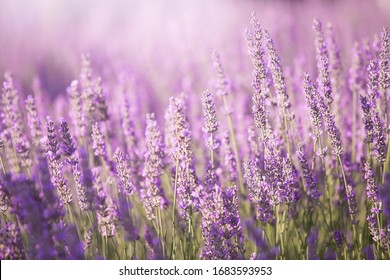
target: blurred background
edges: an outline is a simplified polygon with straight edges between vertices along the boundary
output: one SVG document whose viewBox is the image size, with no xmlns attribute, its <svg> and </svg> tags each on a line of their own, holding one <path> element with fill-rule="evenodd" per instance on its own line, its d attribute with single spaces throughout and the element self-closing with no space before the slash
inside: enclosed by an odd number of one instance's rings
<svg viewBox="0 0 390 280">
<path fill-rule="evenodd" d="M 39 76 L 42 86 L 54 96 L 65 91 L 71 80 L 78 76 L 80 65 L 80 55 L 84 52 L 90 52 L 94 67 L 104 76 L 124 68 L 136 75 L 138 79 L 147 79 L 153 84 L 169 90 L 172 79 L 196 80 L 196 69 L 203 72 L 211 71 L 210 54 L 213 49 L 217 49 L 221 54 L 223 61 L 235 61 L 235 63 L 227 63 L 228 73 L 235 71 L 243 71 L 250 66 L 244 33 L 250 26 L 251 11 L 255 10 L 264 27 L 270 30 L 285 63 L 292 63 L 301 56 L 314 55 L 314 37 L 311 27 L 313 18 L 332 23 L 341 49 L 350 49 L 353 42 L 358 38 L 367 37 L 380 32 L 383 26 L 390 24 L 390 0 L 261 0 L 255 1 L 211 0 L 148 0 L 144 1 L 128 0 L 56 0 L 0 0 L 0 74 L 7 70 L 13 72 L 21 87 L 25 88 L 28 94 L 34 77 Z M 193 77 L 186 77 L 185 73 L 189 73 Z M 198 87 L 205 88 L 205 82 Z"/>
</svg>

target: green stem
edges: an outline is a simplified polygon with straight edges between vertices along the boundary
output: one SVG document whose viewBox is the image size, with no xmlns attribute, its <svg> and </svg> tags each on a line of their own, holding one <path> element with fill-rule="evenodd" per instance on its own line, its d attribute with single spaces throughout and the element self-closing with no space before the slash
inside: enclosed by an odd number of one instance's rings
<svg viewBox="0 0 390 280">
<path fill-rule="evenodd" d="M 6 172 L 6 171 L 4 163 L 1 154 L 0 156 L 0 164 L 2 168 L 2 170 L 5 176 Z"/>
<path fill-rule="evenodd" d="M 179 160 L 177 160 L 176 163 L 176 169 L 174 187 L 174 196 L 173 200 L 172 219 L 173 226 L 172 233 L 172 242 L 171 255 L 171 259 L 173 260 L 175 259 L 176 249 L 176 239 L 175 241 L 176 235 L 176 230 L 175 215 L 177 194 L 177 186 L 178 176 L 179 164 Z"/>
</svg>

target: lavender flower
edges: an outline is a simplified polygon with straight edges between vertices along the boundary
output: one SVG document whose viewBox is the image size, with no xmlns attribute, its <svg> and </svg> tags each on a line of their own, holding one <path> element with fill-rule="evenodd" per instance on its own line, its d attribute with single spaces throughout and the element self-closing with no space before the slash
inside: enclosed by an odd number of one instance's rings
<svg viewBox="0 0 390 280">
<path fill-rule="evenodd" d="M 90 209 L 90 206 L 91 202 L 89 198 L 88 200 L 88 195 L 86 187 L 83 181 L 84 181 L 82 171 L 79 165 L 79 156 L 77 153 L 76 155 L 72 157 L 71 164 L 72 173 L 76 188 L 76 192 L 79 205 L 79 206 L 82 211 L 86 211 Z"/>
<path fill-rule="evenodd" d="M 203 129 L 205 133 L 212 133 L 218 130 L 218 122 L 216 116 L 215 106 L 212 94 L 207 90 L 202 93 L 202 99 L 201 97 L 204 114 L 205 124 L 205 125 Z"/>
<path fill-rule="evenodd" d="M 283 114 L 286 115 L 291 105 L 288 94 L 286 89 L 285 78 L 283 74 L 283 69 L 280 60 L 280 58 L 276 52 L 275 46 L 273 41 L 268 31 L 266 29 L 265 33 L 265 38 L 268 54 L 270 61 L 270 67 L 274 84 L 274 85 L 278 100 L 278 104 L 283 111 Z M 293 116 L 287 116 L 290 120 Z M 282 116 L 285 118 L 286 116 Z"/>
<path fill-rule="evenodd" d="M 308 245 L 308 254 L 307 258 L 310 260 L 318 260 L 319 258 L 318 253 L 317 255 L 318 237 L 318 232 L 317 228 L 313 227 L 310 231 L 307 241 Z"/>
<path fill-rule="evenodd" d="M 384 28 L 381 34 L 381 49 L 380 53 L 379 70 L 379 84 L 382 90 L 385 91 L 390 87 L 390 80 L 389 59 L 389 36 L 388 27 L 384 27 Z"/>
<path fill-rule="evenodd" d="M 210 150 L 215 150 L 218 146 L 218 144 L 213 137 L 213 133 L 217 131 L 219 125 L 217 119 L 216 115 L 215 106 L 212 94 L 207 90 L 202 93 L 202 97 L 201 99 L 203 108 L 204 116 L 204 122 L 205 122 L 203 130 L 207 134 L 206 145 Z"/>
<path fill-rule="evenodd" d="M 53 155 L 51 151 L 47 152 L 47 156 L 49 163 L 49 169 L 51 177 L 51 181 L 53 185 L 57 188 L 58 193 L 62 201 L 65 205 L 71 203 L 72 199 L 72 195 L 67 181 L 63 175 L 62 171 L 63 165 L 63 163 L 56 159 L 54 155 Z"/>
<path fill-rule="evenodd" d="M 145 137 L 147 151 L 145 155 L 145 163 L 143 171 L 143 175 L 145 179 L 145 190 L 144 188 L 145 196 L 145 209 L 147 213 L 147 217 L 152 220 L 155 219 L 155 210 L 160 207 L 162 207 L 167 204 L 167 200 L 165 197 L 164 191 L 161 187 L 161 180 L 160 178 L 163 173 L 164 165 L 165 148 L 163 144 L 163 139 L 155 118 L 154 114 L 148 114 L 146 118 L 147 119 Z"/>
<path fill-rule="evenodd" d="M 13 157 L 18 156 L 15 160 L 19 163 L 19 169 L 26 169 L 29 173 L 29 169 L 33 163 L 29 157 L 30 151 L 30 145 L 23 133 L 22 118 L 18 107 L 18 101 L 19 99 L 14 84 L 12 77 L 10 73 L 6 73 L 2 91 L 1 102 L 3 114 L 3 122 L 5 126 L 7 135 L 9 134 L 13 145 L 14 151 L 17 154 L 14 153 Z"/>
<path fill-rule="evenodd" d="M 374 149 L 375 157 L 376 161 L 380 163 L 381 164 L 385 164 L 386 158 L 386 142 L 385 129 L 379 114 L 377 111 L 373 119 L 373 126 L 374 142 Z"/>
<path fill-rule="evenodd" d="M 60 160 L 59 147 L 57 139 L 55 132 L 54 123 L 48 116 L 47 118 L 47 148 L 48 146 L 47 155 L 47 159 L 49 163 L 49 169 L 51 177 L 51 181 L 53 185 L 57 188 L 58 193 L 60 196 L 62 201 L 65 205 L 70 203 L 72 200 L 72 195 L 68 185 L 67 181 L 63 175 L 62 168 L 63 168 L 63 164 Z"/>
<path fill-rule="evenodd" d="M 223 226 L 223 201 L 221 191 L 219 186 L 215 186 L 213 190 L 213 194 L 207 202 L 201 209 L 202 217 L 202 221 L 201 225 L 203 241 L 203 246 L 200 250 L 199 257 L 203 259 L 229 259 L 230 255 L 229 250 L 226 246 L 225 242 Z"/>
<path fill-rule="evenodd" d="M 102 122 L 107 121 L 109 118 L 108 109 L 103 91 L 102 85 L 101 82 L 101 78 L 96 78 L 93 82 L 92 86 L 94 95 L 96 110 L 96 115 L 97 113 L 96 119 L 97 121 Z"/>
<path fill-rule="evenodd" d="M 84 251 L 86 251 L 90 248 L 93 238 L 92 232 L 92 228 L 90 228 L 85 232 L 84 237 L 83 247 Z"/>
<path fill-rule="evenodd" d="M 44 183 L 44 189 L 42 193 L 38 192 L 33 181 L 21 177 L 13 179 L 8 177 L 6 183 L 11 195 L 11 202 L 17 215 L 19 223 L 25 228 L 28 236 L 34 236 L 34 238 L 30 238 L 27 250 L 27 257 L 33 259 L 45 259 L 66 258 L 66 252 L 58 245 L 64 242 L 64 233 L 63 229 L 57 221 L 62 214 L 61 205 L 58 205 L 52 200 L 53 190 L 51 186 Z"/>
<path fill-rule="evenodd" d="M 227 96 L 228 92 L 227 90 L 228 84 L 228 82 L 225 76 L 223 67 L 222 66 L 219 53 L 217 51 L 213 51 L 212 56 L 214 69 L 215 69 L 217 77 L 217 94 L 222 97 Z"/>
<path fill-rule="evenodd" d="M 59 150 L 59 146 L 56 134 L 56 131 L 54 121 L 48 116 L 47 115 L 46 121 L 47 121 L 46 125 L 47 135 L 47 143 L 46 141 L 47 150 L 48 154 L 50 152 L 54 160 L 59 160 L 61 155 L 60 156 Z"/>
<path fill-rule="evenodd" d="M 381 233 L 379 231 L 377 221 L 377 217 L 382 211 L 382 203 L 379 198 L 379 185 L 375 181 L 375 177 L 373 172 L 371 169 L 370 165 L 367 161 L 364 166 L 364 177 L 367 183 L 366 186 L 366 190 L 367 196 L 372 205 L 370 209 L 370 213 L 367 214 L 367 219 L 369 226 L 370 233 L 372 237 L 375 242 L 379 242 L 381 237 L 380 236 Z"/>
<path fill-rule="evenodd" d="M 333 233 L 333 238 L 335 243 L 338 248 L 342 248 L 344 245 L 344 240 L 345 238 L 341 230 L 335 230 Z"/>
<path fill-rule="evenodd" d="M 265 223 L 272 222 L 274 218 L 273 205 L 272 190 L 270 186 L 266 181 L 264 176 L 261 176 L 261 174 L 257 167 L 250 162 L 244 162 L 244 178 L 246 182 L 248 190 L 249 197 L 250 203 L 255 206 L 256 212 L 256 218 L 260 220 Z"/>
<path fill-rule="evenodd" d="M 244 237 L 242 229 L 241 224 L 239 213 L 239 209 L 237 192 L 237 188 L 234 184 L 226 190 L 222 195 L 224 210 L 222 219 L 224 226 L 224 234 L 226 246 L 229 252 L 229 259 L 242 259 L 245 251 L 244 244 Z"/>
<path fill-rule="evenodd" d="M 67 90 L 67 92 L 70 98 L 71 110 L 71 115 L 73 123 L 73 125 L 76 129 L 75 134 L 78 137 L 84 136 L 86 131 L 86 124 L 83 119 L 83 103 L 81 93 L 79 89 L 79 83 L 77 80 L 73 80 Z"/>
<path fill-rule="evenodd" d="M 27 119 L 33 143 L 36 147 L 41 147 L 42 143 L 42 139 L 43 135 L 41 125 L 38 114 L 34 99 L 31 95 L 29 95 L 26 100 Z"/>
<path fill-rule="evenodd" d="M 183 99 L 179 98 L 171 98 L 169 105 L 168 112 L 170 123 L 170 134 L 172 138 L 172 146 L 170 152 L 172 162 L 176 163 L 177 181 L 177 191 L 181 216 L 186 219 L 189 219 L 188 215 L 192 204 L 192 192 L 197 188 L 198 184 L 193 165 L 193 153 L 191 141 L 191 133 L 185 110 L 185 105 Z"/>
<path fill-rule="evenodd" d="M 367 183 L 366 187 L 367 195 L 368 199 L 373 203 L 378 205 L 379 207 L 379 195 L 378 197 L 379 191 L 379 186 L 376 184 L 374 174 L 372 170 L 371 169 L 369 161 L 364 164 L 364 179 L 365 179 Z"/>
<path fill-rule="evenodd" d="M 312 82 L 308 73 L 304 73 L 304 90 L 307 104 L 309 108 L 310 117 L 312 125 L 311 127 L 314 140 L 315 139 L 319 139 L 317 138 L 321 137 L 322 131 L 321 113 L 320 108 L 318 104 L 318 94 L 315 86 Z"/>
<path fill-rule="evenodd" d="M 331 111 L 330 107 L 326 104 L 326 100 L 320 96 L 319 95 L 319 100 L 321 113 L 324 119 L 325 127 L 325 129 L 329 137 L 330 142 L 332 149 L 333 154 L 337 156 L 339 156 L 343 154 L 343 148 L 341 142 L 341 138 L 340 131 L 335 122 L 334 115 Z"/>
<path fill-rule="evenodd" d="M 131 195 L 133 192 L 135 188 L 133 184 L 129 169 L 122 152 L 121 152 L 119 148 L 117 148 L 114 154 L 114 158 L 116 163 L 116 171 L 120 182 L 119 187 L 119 191 L 126 195 Z"/>
<path fill-rule="evenodd" d="M 317 59 L 317 68 L 319 73 L 319 77 L 318 79 L 319 83 L 319 87 L 321 95 L 324 96 L 325 103 L 327 107 L 331 107 L 333 101 L 331 83 L 329 75 L 329 55 L 323 33 L 322 27 L 322 23 L 317 19 L 315 19 L 313 25 L 313 29 L 315 32 L 315 40 Z"/>
<path fill-rule="evenodd" d="M 308 164 L 306 155 L 302 146 L 301 148 L 298 148 L 297 153 L 298 159 L 302 170 L 304 181 L 305 179 L 305 186 L 309 197 L 315 201 L 317 201 L 321 195 L 321 193 L 318 189 L 317 182 L 317 180 L 315 176 L 313 176 L 312 172 Z"/>
<path fill-rule="evenodd" d="M 373 119 L 373 111 L 372 101 L 371 101 L 365 96 L 361 95 L 360 97 L 362 112 L 363 110 L 363 122 L 365 130 L 365 136 L 366 134 L 365 141 L 367 143 L 372 143 L 373 141 L 373 133 L 374 135 L 373 126 L 374 128 Z"/>
<path fill-rule="evenodd" d="M 238 179 L 237 165 L 232 148 L 230 142 L 230 137 L 228 132 L 225 132 L 223 136 L 223 140 L 222 140 L 224 151 L 224 164 L 226 175 L 227 178 L 229 182 L 234 182 Z"/>
<path fill-rule="evenodd" d="M 328 34 L 329 40 L 328 38 L 329 52 L 329 72 L 332 91 L 336 100 L 335 99 L 336 112 L 339 112 L 340 100 L 341 96 L 341 92 L 343 85 L 342 72 L 342 68 L 339 48 L 336 42 L 332 25 L 328 23 Z"/>
<path fill-rule="evenodd" d="M 100 170 L 97 168 L 93 169 L 94 175 L 94 186 L 96 193 L 95 207 L 96 211 L 98 226 L 99 231 L 103 237 L 112 237 L 116 234 L 117 228 L 116 230 L 118 217 L 117 209 L 115 205 L 112 200 L 108 197 L 102 185 L 100 174 Z"/>
<path fill-rule="evenodd" d="M 11 222 L 7 222 L 4 227 L 0 228 L 0 259 L 5 260 L 12 260 L 25 259 L 26 255 L 25 254 L 24 247 L 20 230 L 15 224 Z"/>
<path fill-rule="evenodd" d="M 3 184 L 3 183 L 0 179 L 0 211 L 2 214 L 6 214 L 5 213 L 10 206 L 9 195 L 9 194 L 7 190 Z"/>
<path fill-rule="evenodd" d="M 376 61 L 375 60 L 371 60 L 368 65 L 367 70 L 369 77 L 367 88 L 367 95 L 371 102 L 373 107 L 376 108 L 376 99 L 377 99 L 379 95 L 378 88 L 378 82 L 379 76 L 378 65 Z"/>
<path fill-rule="evenodd" d="M 268 118 L 266 108 L 266 100 L 269 94 L 269 90 L 267 86 L 267 82 L 266 80 L 267 76 L 265 64 L 263 56 L 264 56 L 264 52 L 261 41 L 263 36 L 259 21 L 254 12 L 252 18 L 253 32 L 247 31 L 247 37 L 249 52 L 251 56 L 252 60 L 252 64 L 254 69 L 252 74 L 253 76 L 252 82 L 253 94 L 252 100 L 253 102 L 253 106 L 252 108 L 256 127 L 261 128 L 263 139 L 265 136 L 264 132 L 267 128 L 268 124 Z"/>
<path fill-rule="evenodd" d="M 105 161 L 109 160 L 108 159 L 107 149 L 101 129 L 99 124 L 97 123 L 95 123 L 92 127 L 92 132 L 93 148 L 95 156 L 102 158 Z"/>
<path fill-rule="evenodd" d="M 61 147 L 62 149 L 62 153 L 65 157 L 70 158 L 72 157 L 76 150 L 71 134 L 70 135 L 68 124 L 66 120 L 62 118 L 60 120 L 60 125 L 59 132 L 61 133 L 62 143 Z"/>
</svg>

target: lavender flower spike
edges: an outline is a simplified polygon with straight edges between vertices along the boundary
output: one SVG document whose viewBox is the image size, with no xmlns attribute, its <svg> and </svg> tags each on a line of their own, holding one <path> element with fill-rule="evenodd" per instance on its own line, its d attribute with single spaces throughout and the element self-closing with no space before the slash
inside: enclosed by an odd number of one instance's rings
<svg viewBox="0 0 390 280">
<path fill-rule="evenodd" d="M 202 97 L 201 99 L 203 108 L 204 116 L 204 120 L 205 124 L 204 125 L 203 130 L 208 136 L 206 141 L 206 145 L 210 150 L 214 150 L 219 146 L 213 138 L 213 133 L 217 131 L 219 124 L 217 120 L 215 106 L 212 94 L 207 90 L 202 93 Z"/>
<path fill-rule="evenodd" d="M 319 88 L 320 92 L 325 99 L 325 103 L 327 107 L 331 107 L 333 101 L 331 84 L 329 72 L 329 55 L 323 33 L 322 27 L 322 23 L 317 19 L 315 19 L 313 25 L 313 29 L 315 32 L 315 41 L 317 57 L 317 67 L 319 74 L 318 81 L 319 79 Z"/>
<path fill-rule="evenodd" d="M 389 46 L 389 34 L 388 27 L 384 27 L 383 31 L 381 34 L 381 49 L 380 53 L 379 70 L 379 84 L 381 88 L 383 91 L 387 91 L 390 87 L 390 75 L 389 62 L 390 56 L 389 51 L 390 53 Z"/>
<path fill-rule="evenodd" d="M 119 191 L 123 193 L 128 196 L 132 194 L 135 188 L 133 184 L 129 169 L 122 152 L 121 152 L 119 148 L 117 148 L 114 154 L 114 158 L 116 163 L 116 171 L 120 182 L 119 187 Z"/>
<path fill-rule="evenodd" d="M 164 191 L 161 186 L 161 180 L 160 178 L 163 173 L 164 165 L 165 148 L 163 143 L 163 139 L 155 118 L 154 114 L 148 114 L 146 118 L 146 128 L 145 135 L 147 152 L 145 154 L 145 163 L 143 171 L 143 175 L 145 179 L 145 187 L 144 191 L 145 199 L 145 209 L 147 213 L 147 217 L 150 219 L 155 219 L 155 210 L 166 205 L 167 201 L 164 194 Z"/>
<path fill-rule="evenodd" d="M 35 146 L 40 148 L 42 145 L 42 139 L 43 135 L 41 125 L 41 123 L 39 119 L 37 110 L 34 99 L 31 95 L 29 95 L 26 100 L 27 119 L 33 143 Z"/>
<path fill-rule="evenodd" d="M 303 173 L 303 177 L 305 181 L 305 185 L 307 193 L 308 193 L 309 197 L 315 201 L 319 201 L 318 200 L 321 195 L 321 192 L 318 190 L 317 181 L 316 177 L 313 175 L 311 170 L 308 164 L 306 155 L 302 146 L 301 148 L 298 148 L 297 153 L 298 159 Z"/>
</svg>

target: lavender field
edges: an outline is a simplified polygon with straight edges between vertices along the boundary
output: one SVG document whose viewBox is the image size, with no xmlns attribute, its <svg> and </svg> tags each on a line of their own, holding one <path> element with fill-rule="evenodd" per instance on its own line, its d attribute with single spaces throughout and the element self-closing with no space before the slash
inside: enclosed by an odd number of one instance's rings
<svg viewBox="0 0 390 280">
<path fill-rule="evenodd" d="M 390 1 L 322 1 L 318 0 L 280 1 L 166 1 L 22 1 L 0 0 L 0 212 L 0 259 L 117 259 L 220 260 L 250 259 L 305 260 L 330 259 L 390 259 L 390 48 L 389 43 Z"/>
</svg>

